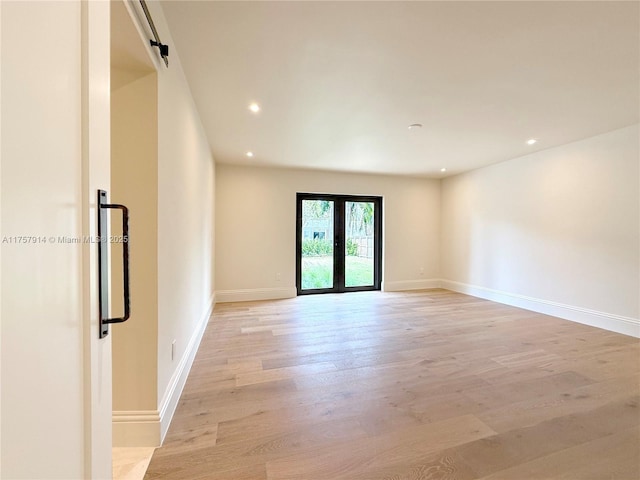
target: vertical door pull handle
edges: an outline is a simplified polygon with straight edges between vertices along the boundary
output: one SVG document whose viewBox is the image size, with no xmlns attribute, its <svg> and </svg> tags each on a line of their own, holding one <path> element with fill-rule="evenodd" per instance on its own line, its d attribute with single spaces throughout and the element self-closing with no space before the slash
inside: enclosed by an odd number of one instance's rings
<svg viewBox="0 0 640 480">
<path fill-rule="evenodd" d="M 99 334 L 101 339 L 109 334 L 109 324 L 126 322 L 130 316 L 130 304 L 129 253 L 130 249 L 129 226 L 129 210 L 125 205 L 107 203 L 107 192 L 103 190 L 98 190 L 98 209 L 97 213 L 98 221 L 98 277 L 99 299 L 99 319 L 100 323 Z M 123 254 L 123 295 L 124 313 L 122 317 L 110 317 L 109 312 L 110 287 L 109 280 L 110 263 L 109 258 L 109 247 L 110 239 L 108 226 L 109 222 L 108 209 L 116 209 L 122 211 L 122 232 Z"/>
<path fill-rule="evenodd" d="M 122 323 L 129 319 L 130 315 L 130 293 L 129 270 L 129 212 L 126 206 L 119 204 L 103 204 L 101 208 L 116 209 L 121 210 L 122 214 L 122 224 L 123 260 L 123 293 L 124 313 L 123 317 L 117 317 L 102 319 L 103 323 Z"/>
</svg>

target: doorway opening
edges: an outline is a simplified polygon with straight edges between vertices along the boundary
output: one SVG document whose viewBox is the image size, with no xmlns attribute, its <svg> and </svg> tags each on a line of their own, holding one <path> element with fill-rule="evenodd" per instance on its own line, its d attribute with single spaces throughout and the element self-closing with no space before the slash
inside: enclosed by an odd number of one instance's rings
<svg viewBox="0 0 640 480">
<path fill-rule="evenodd" d="M 382 198 L 374 196 L 357 196 L 329 194 L 297 193 L 296 262 L 296 286 L 298 295 L 324 293 L 337 293 L 357 291 L 380 290 L 382 273 Z"/>
<path fill-rule="evenodd" d="M 156 363 L 158 355 L 157 342 L 149 340 L 157 338 L 157 262 L 158 74 L 152 57 L 139 30 L 132 2 L 114 1 L 110 3 L 111 17 L 111 98 L 111 154 L 109 198 L 127 205 L 131 212 L 130 234 L 131 244 L 131 319 L 111 330 L 113 424 L 112 422 L 113 470 L 115 478 L 130 478 L 132 472 L 145 470 L 155 447 L 159 445 L 159 428 L 151 421 L 141 422 L 137 420 L 147 412 L 157 410 L 157 378 Z M 111 285 L 114 292 L 122 291 L 121 243 L 112 242 Z M 121 232 L 118 218 L 110 227 L 111 236 L 116 238 Z"/>
</svg>

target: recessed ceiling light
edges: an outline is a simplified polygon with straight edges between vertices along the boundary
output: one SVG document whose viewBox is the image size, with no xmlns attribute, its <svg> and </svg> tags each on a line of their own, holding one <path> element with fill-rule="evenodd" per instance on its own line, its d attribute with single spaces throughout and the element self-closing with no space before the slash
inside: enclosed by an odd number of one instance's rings
<svg viewBox="0 0 640 480">
<path fill-rule="evenodd" d="M 249 108 L 250 111 L 254 113 L 258 113 L 260 110 L 260 106 L 256 103 L 251 103 L 248 108 Z"/>
<path fill-rule="evenodd" d="M 441 168 L 440 170 L 441 172 L 445 172 L 448 170 L 445 168 Z"/>
<path fill-rule="evenodd" d="M 534 138 L 532 138 L 526 141 L 528 142 L 525 142 L 529 145 L 534 145 L 538 140 Z"/>
<path fill-rule="evenodd" d="M 254 153 L 250 151 L 249 150 L 246 154 L 247 157 L 253 157 L 254 155 Z"/>
<path fill-rule="evenodd" d="M 419 123 L 415 123 L 408 126 L 409 131 L 410 130 L 414 129 L 418 129 L 422 127 L 422 124 Z"/>
</svg>

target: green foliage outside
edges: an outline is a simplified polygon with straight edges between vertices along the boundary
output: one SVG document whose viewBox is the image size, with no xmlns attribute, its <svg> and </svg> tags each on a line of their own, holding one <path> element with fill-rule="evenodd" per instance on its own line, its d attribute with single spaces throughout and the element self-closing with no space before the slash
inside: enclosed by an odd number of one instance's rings
<svg viewBox="0 0 640 480">
<path fill-rule="evenodd" d="M 351 239 L 349 238 L 347 239 L 346 250 L 346 255 L 349 256 L 357 256 L 358 252 L 358 244 Z"/>
<path fill-rule="evenodd" d="M 302 241 L 302 256 L 321 256 L 332 255 L 333 251 L 332 244 L 330 241 L 322 239 L 307 239 Z"/>
<path fill-rule="evenodd" d="M 333 278 L 332 257 L 310 257 L 302 259 L 302 289 L 331 288 L 333 287 Z"/>
<path fill-rule="evenodd" d="M 315 256 L 323 256 L 332 255 L 333 253 L 332 243 L 325 239 L 306 239 L 302 241 L 302 257 Z M 358 244 L 351 239 L 347 239 L 346 252 L 346 256 L 357 256 L 358 252 Z"/>
<path fill-rule="evenodd" d="M 358 257 L 359 246 L 351 237 L 373 237 L 374 204 L 370 202 L 345 202 L 345 232 L 346 236 L 345 281 L 346 286 L 364 286 L 373 285 L 373 259 Z M 333 288 L 333 239 L 308 238 L 302 241 L 302 289 Z M 326 232 L 331 232 L 333 213 L 333 202 L 322 200 L 302 200 L 302 214 L 303 230 L 310 225 Z M 332 232 L 326 235 L 333 237 Z"/>
<path fill-rule="evenodd" d="M 373 259 L 369 258 L 351 257 L 346 257 L 345 274 L 345 287 L 360 286 L 364 286 L 373 285 Z"/>
<path fill-rule="evenodd" d="M 307 257 L 302 259 L 302 289 L 325 288 L 331 288 L 333 285 L 333 259 L 330 255 L 323 257 Z M 345 273 L 345 283 L 347 287 L 373 285 L 373 263 L 372 259 L 351 256 L 346 258 Z"/>
<path fill-rule="evenodd" d="M 330 218 L 332 215 L 332 202 L 325 200 L 303 200 L 302 204 L 303 210 L 303 219 L 314 218 Z"/>
</svg>

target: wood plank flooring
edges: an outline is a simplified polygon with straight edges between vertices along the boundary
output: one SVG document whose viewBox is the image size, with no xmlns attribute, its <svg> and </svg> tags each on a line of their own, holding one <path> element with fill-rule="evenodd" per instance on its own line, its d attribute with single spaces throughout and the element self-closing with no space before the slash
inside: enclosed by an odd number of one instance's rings
<svg viewBox="0 0 640 480">
<path fill-rule="evenodd" d="M 142 480 L 144 476 L 155 449 L 152 447 L 114 447 L 112 450 L 112 472 L 113 480 Z"/>
<path fill-rule="evenodd" d="M 338 295 L 305 296 L 286 300 L 216 305 L 164 445 L 155 452 L 144 479 L 295 480 L 510 479 L 598 479 L 635 480 L 640 478 L 640 345 L 638 339 L 443 290 L 395 293 L 367 292 Z"/>
</svg>

